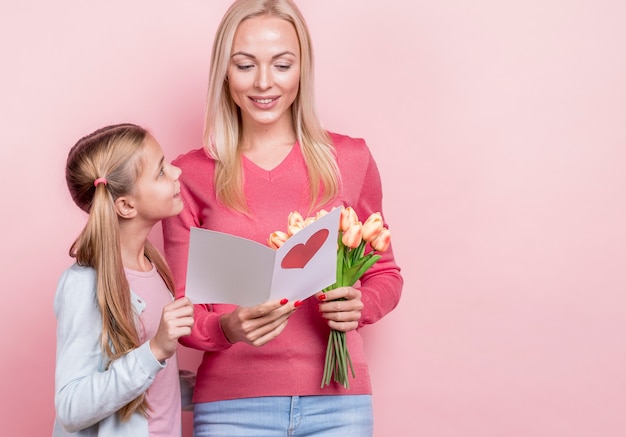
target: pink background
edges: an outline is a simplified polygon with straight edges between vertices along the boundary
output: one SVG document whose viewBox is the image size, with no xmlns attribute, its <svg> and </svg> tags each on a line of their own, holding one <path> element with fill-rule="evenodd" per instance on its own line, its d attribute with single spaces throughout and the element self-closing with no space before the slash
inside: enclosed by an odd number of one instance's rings
<svg viewBox="0 0 626 437">
<path fill-rule="evenodd" d="M 328 129 L 366 138 L 378 162 L 385 187 L 385 209 L 406 283 L 400 307 L 376 326 L 364 329 L 373 374 L 376 436 L 626 436 L 626 176 L 626 51 L 625 2 L 616 0 L 438 1 L 299 0 L 316 44 L 319 113 Z M 66 193 L 63 174 L 67 150 L 81 136 L 105 124 L 129 120 L 150 127 L 170 159 L 200 143 L 210 48 L 215 27 L 230 0 L 161 2 L 152 0 L 112 1 L 3 2 L 0 14 L 0 180 L 3 239 L 1 258 L 3 298 L 0 321 L 0 435 L 12 436 L 49 436 L 54 414 L 53 395 L 55 328 L 52 300 L 59 273 L 71 263 L 66 251 L 85 221 Z M 183 368 L 194 366 L 198 355 L 182 349 Z M 186 433 L 189 437 L 189 414 L 185 413 Z"/>
</svg>

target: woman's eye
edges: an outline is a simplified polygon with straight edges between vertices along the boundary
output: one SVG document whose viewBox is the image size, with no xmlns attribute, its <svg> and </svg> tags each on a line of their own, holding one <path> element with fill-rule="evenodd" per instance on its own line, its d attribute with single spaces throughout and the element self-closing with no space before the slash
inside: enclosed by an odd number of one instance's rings
<svg viewBox="0 0 626 437">
<path fill-rule="evenodd" d="M 277 67 L 276 68 L 281 71 L 286 71 L 290 69 L 291 67 L 291 65 L 285 64 L 279 64 L 275 66 Z"/>
<path fill-rule="evenodd" d="M 159 176 L 164 176 L 165 174 L 165 168 L 163 167 L 162 166 L 159 172 Z"/>
<path fill-rule="evenodd" d="M 247 71 L 254 67 L 250 64 L 239 64 L 235 66 L 237 67 L 236 68 L 241 71 Z"/>
</svg>

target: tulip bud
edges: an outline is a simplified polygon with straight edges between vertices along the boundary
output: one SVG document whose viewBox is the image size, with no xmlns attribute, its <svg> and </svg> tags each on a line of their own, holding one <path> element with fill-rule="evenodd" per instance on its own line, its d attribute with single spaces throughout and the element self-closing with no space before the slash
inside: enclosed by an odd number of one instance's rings
<svg viewBox="0 0 626 437">
<path fill-rule="evenodd" d="M 381 214 L 377 212 L 370 215 L 367 220 L 363 223 L 363 227 L 362 232 L 363 232 L 362 239 L 365 241 L 370 242 L 374 240 L 378 235 L 383 228 L 383 222 Z"/>
<path fill-rule="evenodd" d="M 297 211 L 294 211 L 289 214 L 288 219 L 288 226 L 294 225 L 295 224 L 302 223 L 304 220 L 301 214 Z"/>
<path fill-rule="evenodd" d="M 387 228 L 383 228 L 375 239 L 370 242 L 372 249 L 376 251 L 382 252 L 386 251 L 390 244 L 390 232 Z"/>
<path fill-rule="evenodd" d="M 304 227 L 304 220 L 300 213 L 296 211 L 294 211 L 289 214 L 288 219 L 288 233 L 290 236 L 296 233 Z"/>
<path fill-rule="evenodd" d="M 343 208 L 343 206 L 341 210 L 340 225 L 340 229 L 342 232 L 346 232 L 350 226 L 354 223 L 358 222 L 358 217 L 355 211 L 351 207 Z"/>
<path fill-rule="evenodd" d="M 362 240 L 362 226 L 361 222 L 357 221 L 357 222 L 352 224 L 342 235 L 342 241 L 345 246 L 349 248 L 354 248 L 358 247 Z"/>
<path fill-rule="evenodd" d="M 328 212 L 327 210 L 322 209 L 316 213 L 316 219 L 319 219 L 329 213 Z"/>
<path fill-rule="evenodd" d="M 268 245 L 273 249 L 277 249 L 283 245 L 287 240 L 290 236 L 284 232 L 280 231 L 276 231 L 272 233 L 268 239 Z"/>
<path fill-rule="evenodd" d="M 288 226 L 288 235 L 291 236 L 295 235 L 298 232 L 304 227 L 303 223 L 299 223 L 297 224 L 296 224 Z"/>
</svg>

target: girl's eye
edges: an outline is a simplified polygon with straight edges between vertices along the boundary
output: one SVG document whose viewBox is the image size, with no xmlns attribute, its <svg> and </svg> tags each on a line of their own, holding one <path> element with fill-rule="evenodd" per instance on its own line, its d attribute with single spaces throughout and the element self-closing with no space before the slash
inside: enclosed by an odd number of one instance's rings
<svg viewBox="0 0 626 437">
<path fill-rule="evenodd" d="M 165 167 L 161 167 L 160 171 L 159 172 L 159 176 L 164 176 L 165 174 Z"/>
<path fill-rule="evenodd" d="M 247 71 L 254 67 L 252 66 L 254 65 L 248 64 L 244 65 L 238 64 L 237 63 L 236 68 L 240 71 Z"/>
</svg>

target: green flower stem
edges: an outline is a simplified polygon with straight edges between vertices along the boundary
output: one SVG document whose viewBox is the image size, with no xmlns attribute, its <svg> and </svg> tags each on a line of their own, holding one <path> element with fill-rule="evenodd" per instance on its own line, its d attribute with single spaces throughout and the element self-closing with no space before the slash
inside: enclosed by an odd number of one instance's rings
<svg viewBox="0 0 626 437">
<path fill-rule="evenodd" d="M 345 286 L 353 286 L 370 267 L 380 259 L 380 255 L 376 255 L 373 251 L 364 256 L 367 242 L 362 241 L 357 248 L 352 249 L 345 246 L 342 241 L 342 234 L 340 231 L 338 241 L 338 249 L 336 283 L 323 290 L 326 291 Z M 346 333 L 331 329 L 329 335 L 321 387 L 330 384 L 331 379 L 349 389 L 348 365 L 354 379 L 356 377 L 354 367 L 348 350 Z"/>
</svg>

